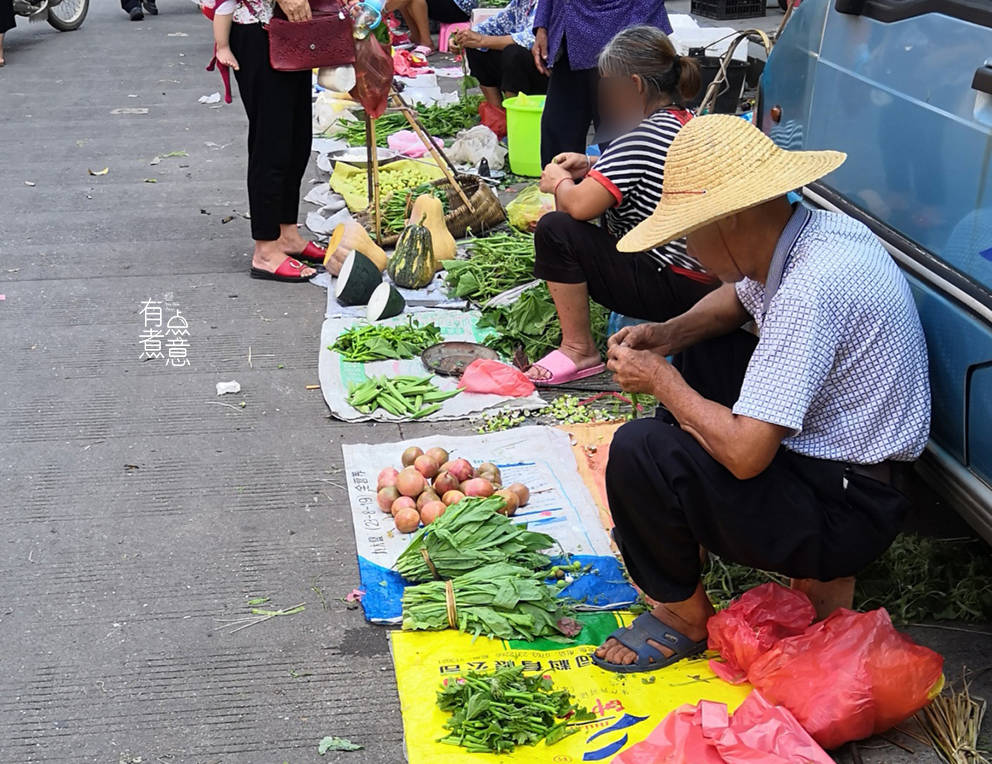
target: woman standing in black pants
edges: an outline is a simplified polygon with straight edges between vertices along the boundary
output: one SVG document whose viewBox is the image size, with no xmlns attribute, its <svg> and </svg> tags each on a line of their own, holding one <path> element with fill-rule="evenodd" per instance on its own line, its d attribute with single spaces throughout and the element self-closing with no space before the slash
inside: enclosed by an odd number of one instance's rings
<svg viewBox="0 0 992 764">
<path fill-rule="evenodd" d="M 238 63 L 235 75 L 249 122 L 248 141 L 248 188 L 252 236 L 255 242 L 251 271 L 251 277 L 292 282 L 305 282 L 317 272 L 300 261 L 323 262 L 323 249 L 301 238 L 297 227 L 300 185 L 310 157 L 312 130 L 311 71 L 289 72 L 276 71 L 270 66 L 268 34 L 263 26 L 272 18 L 273 3 L 269 0 L 238 0 L 233 15 L 229 46 Z M 280 8 L 291 22 L 307 21 L 312 17 L 307 0 L 278 0 Z"/>
</svg>

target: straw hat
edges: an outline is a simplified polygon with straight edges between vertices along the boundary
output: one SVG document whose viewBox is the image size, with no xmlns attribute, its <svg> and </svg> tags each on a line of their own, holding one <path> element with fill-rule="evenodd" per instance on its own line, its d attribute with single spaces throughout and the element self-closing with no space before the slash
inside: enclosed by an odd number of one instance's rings
<svg viewBox="0 0 992 764">
<path fill-rule="evenodd" d="M 709 223 L 783 195 L 825 176 L 845 162 L 846 154 L 835 151 L 789 151 L 782 149 L 749 122 L 736 116 L 713 114 L 693 118 L 681 129 L 668 150 L 664 171 L 663 195 L 655 211 L 620 240 L 618 250 L 626 252 L 640 252 L 665 244 Z"/>
</svg>

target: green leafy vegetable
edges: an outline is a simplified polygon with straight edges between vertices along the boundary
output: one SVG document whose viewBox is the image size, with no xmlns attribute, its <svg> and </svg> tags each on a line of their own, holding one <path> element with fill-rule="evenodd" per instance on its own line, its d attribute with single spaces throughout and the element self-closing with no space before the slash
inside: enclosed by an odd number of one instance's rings
<svg viewBox="0 0 992 764">
<path fill-rule="evenodd" d="M 485 498 L 466 498 L 451 507 L 431 524 L 417 531 L 406 548 L 397 558 L 396 569 L 407 580 L 415 582 L 431 581 L 437 577 L 452 578 L 491 563 L 509 562 L 534 570 L 545 569 L 551 560 L 539 551 L 553 546 L 556 542 L 551 536 L 526 530 L 526 524 L 515 523 L 497 511 L 504 506 L 503 498 L 496 496 Z M 430 561 L 429 565 L 421 550 L 425 550 Z"/>
<path fill-rule="evenodd" d="M 334 344 L 328 348 L 342 355 L 346 361 L 357 362 L 366 362 L 387 359 L 406 359 L 418 356 L 428 347 L 441 341 L 440 329 L 434 324 L 422 325 L 411 316 L 406 324 L 401 324 L 396 326 L 360 325 L 353 326 L 338 336 Z"/>
<path fill-rule="evenodd" d="M 512 752 L 519 745 L 534 745 L 543 740 L 549 746 L 578 730 L 569 723 L 592 721 L 596 718 L 594 714 L 576 704 L 567 690 L 552 690 L 553 682 L 549 676 L 524 676 L 522 667 L 506 667 L 489 673 L 469 672 L 462 677 L 446 679 L 437 694 L 437 703 L 440 709 L 453 714 L 444 726 L 452 732 L 438 741 L 459 746 L 471 752 Z"/>
<path fill-rule="evenodd" d="M 323 755 L 330 751 L 353 751 L 362 750 L 364 746 L 354 743 L 347 739 L 335 736 L 325 736 L 318 744 L 318 754 Z"/>
<path fill-rule="evenodd" d="M 514 232 L 473 239 L 465 246 L 471 257 L 466 260 L 450 260 L 445 262 L 446 282 L 450 292 L 457 296 L 482 303 L 509 289 L 532 280 L 534 264 L 534 236 L 528 233 Z"/>
<path fill-rule="evenodd" d="M 445 581 L 433 581 L 405 588 L 403 596 L 403 630 L 443 630 L 451 627 L 452 618 L 460 631 L 504 639 L 521 639 L 531 641 L 539 637 L 569 635 L 569 620 L 573 614 L 568 601 L 557 596 L 566 583 L 561 581 L 549 586 L 545 581 L 549 571 L 535 571 L 508 563 L 495 563 L 483 566 L 450 580 L 452 595 L 450 604 Z"/>
<path fill-rule="evenodd" d="M 478 108 L 482 98 L 476 95 L 447 106 L 432 105 L 416 107 L 419 120 L 425 131 L 432 136 L 441 137 L 452 137 L 462 130 L 470 128 L 479 123 Z M 376 131 L 377 145 L 386 147 L 388 136 L 410 128 L 407 119 L 401 112 L 390 112 L 376 119 Z M 352 146 L 365 145 L 365 124 L 363 120 L 343 122 L 334 137 L 344 139 Z"/>
</svg>

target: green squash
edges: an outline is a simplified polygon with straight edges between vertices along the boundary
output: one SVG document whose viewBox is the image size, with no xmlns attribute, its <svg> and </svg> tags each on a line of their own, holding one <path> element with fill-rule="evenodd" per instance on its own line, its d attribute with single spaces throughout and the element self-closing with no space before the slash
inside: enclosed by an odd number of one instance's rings
<svg viewBox="0 0 992 764">
<path fill-rule="evenodd" d="M 413 289 L 419 289 L 428 285 L 434 277 L 436 271 L 431 231 L 423 225 L 411 223 L 404 228 L 396 244 L 395 250 L 388 263 L 387 270 L 390 277 L 397 286 Z"/>
</svg>

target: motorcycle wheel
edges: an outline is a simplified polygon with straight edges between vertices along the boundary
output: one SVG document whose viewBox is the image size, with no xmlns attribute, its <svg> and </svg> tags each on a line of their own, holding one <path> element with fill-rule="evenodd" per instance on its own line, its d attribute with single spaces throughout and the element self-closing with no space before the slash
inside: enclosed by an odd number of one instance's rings
<svg viewBox="0 0 992 764">
<path fill-rule="evenodd" d="M 63 0 L 57 5 L 49 8 L 47 19 L 51 26 L 60 31 L 72 31 L 77 29 L 82 25 L 88 10 L 89 0 Z"/>
</svg>

